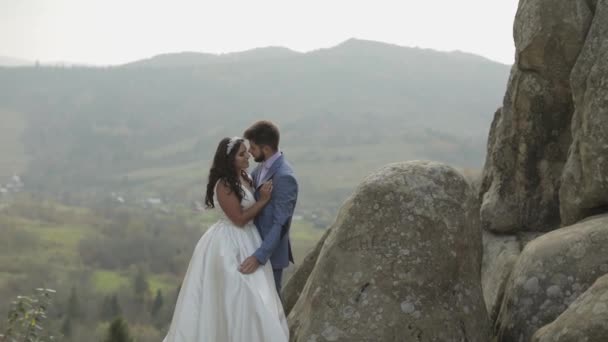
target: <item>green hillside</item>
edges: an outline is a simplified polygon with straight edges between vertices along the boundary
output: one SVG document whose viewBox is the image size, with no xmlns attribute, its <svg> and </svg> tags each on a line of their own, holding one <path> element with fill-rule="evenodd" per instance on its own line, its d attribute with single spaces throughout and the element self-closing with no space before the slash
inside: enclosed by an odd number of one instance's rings
<svg viewBox="0 0 608 342">
<path fill-rule="evenodd" d="M 221 55 L 189 53 L 169 54 L 110 68 L 62 68 L 40 67 L 0 69 L 0 105 L 7 109 L 0 114 L 19 113 L 25 125 L 22 141 L 28 162 L 24 175 L 27 190 L 69 198 L 99 198 L 115 192 L 136 201 L 157 196 L 172 204 L 187 204 L 199 199 L 212 155 L 221 137 L 238 135 L 256 119 L 269 119 L 278 123 L 282 134 L 281 147 L 296 170 L 302 190 L 298 207 L 299 213 L 323 227 L 330 223 L 341 203 L 364 176 L 385 163 L 410 159 L 433 159 L 468 168 L 480 168 L 484 159 L 486 135 L 493 113 L 501 101 L 510 67 L 476 56 L 457 52 L 447 53 L 352 39 L 332 48 L 303 53 L 277 48 L 257 49 L 241 53 Z M 0 162 L 15 169 L 18 164 L 9 155 L 0 157 Z"/>
<path fill-rule="evenodd" d="M 23 114 L 12 110 L 3 109 L 0 104 L 0 116 L 2 120 L 0 127 L 0 185 L 9 177 L 15 174 L 22 174 L 26 169 L 27 163 L 27 159 L 24 146 L 21 139 L 26 125 L 26 119 Z"/>
<path fill-rule="evenodd" d="M 56 289 L 57 293 L 51 319 L 56 324 L 60 324 L 63 318 L 54 315 L 64 315 L 71 291 L 75 290 L 79 296 L 82 317 L 71 323 L 76 327 L 72 340 L 79 341 L 86 337 L 87 331 L 109 319 L 103 311 L 104 304 L 109 298 L 116 296 L 122 311 L 131 322 L 136 322 L 161 337 L 168 327 L 175 300 L 174 296 L 183 278 L 196 242 L 216 219 L 216 213 L 212 211 L 199 213 L 184 209 L 168 214 L 153 210 L 119 207 L 112 203 L 102 202 L 89 208 L 64 206 L 56 202 L 42 201 L 27 195 L 20 195 L 14 202 L 0 210 L 0 296 L 7 299 L 22 294 L 29 293 L 31 289 L 42 286 Z M 291 235 L 296 262 L 301 262 L 308 251 L 313 248 L 323 231 L 302 220 L 298 220 L 293 223 Z M 161 313 L 150 315 L 150 304 L 159 292 L 166 297 Z M 147 289 L 137 291 L 136 280 L 141 273 Z M 0 312 L 8 312 L 10 300 L 0 301 Z M 294 269 L 293 265 L 286 271 L 285 278 L 289 278 Z M 3 331 L 4 321 L 0 321 L 0 331 Z M 141 341 L 151 341 L 143 337 Z"/>
</svg>

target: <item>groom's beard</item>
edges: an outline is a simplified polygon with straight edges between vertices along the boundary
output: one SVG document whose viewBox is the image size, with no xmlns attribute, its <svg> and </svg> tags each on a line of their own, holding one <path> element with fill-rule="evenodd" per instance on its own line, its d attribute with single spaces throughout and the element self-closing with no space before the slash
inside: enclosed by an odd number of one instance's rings
<svg viewBox="0 0 608 342">
<path fill-rule="evenodd" d="M 260 152 L 262 153 L 257 157 L 254 158 L 254 161 L 258 163 L 261 163 L 265 161 L 266 159 L 264 152 Z"/>
</svg>

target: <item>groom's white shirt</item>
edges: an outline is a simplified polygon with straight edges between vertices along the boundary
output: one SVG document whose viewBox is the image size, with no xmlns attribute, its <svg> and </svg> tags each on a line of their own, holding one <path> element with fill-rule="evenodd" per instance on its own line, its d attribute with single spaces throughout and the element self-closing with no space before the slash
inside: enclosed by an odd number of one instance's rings
<svg viewBox="0 0 608 342">
<path fill-rule="evenodd" d="M 259 178 L 258 179 L 259 184 L 256 184 L 256 186 L 259 186 L 262 181 L 263 181 L 265 176 L 274 163 L 281 155 L 281 151 L 279 150 L 272 156 L 267 160 L 263 162 Z"/>
</svg>

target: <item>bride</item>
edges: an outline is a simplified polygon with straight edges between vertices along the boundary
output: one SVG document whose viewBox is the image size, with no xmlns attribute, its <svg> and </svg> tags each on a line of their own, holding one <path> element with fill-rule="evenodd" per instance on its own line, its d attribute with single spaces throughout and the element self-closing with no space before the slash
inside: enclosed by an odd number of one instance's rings
<svg viewBox="0 0 608 342">
<path fill-rule="evenodd" d="M 288 342 L 289 334 L 286 319 L 275 285 L 271 263 L 266 263 L 251 274 L 243 274 L 238 269 L 245 258 L 253 254 L 262 242 L 259 234 L 253 223 L 254 218 L 271 198 L 272 183 L 267 183 L 262 186 L 259 201 L 254 198 L 251 179 L 246 171 L 249 166 L 249 154 L 242 138 L 223 138 L 218 146 L 210 172 L 205 202 L 208 208 L 220 207 L 220 219 L 208 229 L 196 245 L 178 297 L 173 317 L 165 342 Z"/>
</svg>

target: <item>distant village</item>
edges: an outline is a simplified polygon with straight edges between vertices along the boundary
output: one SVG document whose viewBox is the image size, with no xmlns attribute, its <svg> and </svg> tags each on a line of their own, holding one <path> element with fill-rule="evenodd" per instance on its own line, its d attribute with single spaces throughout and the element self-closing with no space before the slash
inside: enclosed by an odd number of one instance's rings
<svg viewBox="0 0 608 342">
<path fill-rule="evenodd" d="M 19 175 L 13 175 L 8 182 L 4 184 L 0 183 L 0 196 L 7 196 L 12 193 L 17 193 L 22 191 L 24 187 L 24 183 Z"/>
<path fill-rule="evenodd" d="M 117 205 L 122 205 L 135 204 L 143 208 L 153 209 L 161 211 L 161 212 L 170 213 L 172 207 L 168 201 L 158 197 L 146 197 L 131 201 L 127 201 L 124 195 L 116 192 L 111 192 L 109 197 L 111 201 Z M 0 208 L 8 204 L 13 199 L 15 194 L 25 191 L 25 185 L 20 175 L 14 174 L 5 184 L 0 179 Z M 315 213 L 307 215 L 301 213 L 297 213 L 294 217 L 295 221 L 303 220 L 306 215 L 307 219 L 314 223 L 317 221 L 318 217 Z M 202 201 L 193 201 L 190 205 L 192 210 L 198 212 L 205 212 L 207 209 Z M 325 226 L 325 223 L 319 223 L 318 226 Z"/>
<path fill-rule="evenodd" d="M 161 198 L 157 197 L 148 197 L 146 198 L 140 199 L 133 202 L 140 206 L 140 207 L 157 209 L 163 212 L 170 213 L 169 204 Z M 127 202 L 124 196 L 113 191 L 110 195 L 112 201 L 118 204 L 126 204 Z"/>
<path fill-rule="evenodd" d="M 5 183 L 0 178 L 0 200 L 10 200 L 12 197 L 12 195 L 25 191 L 25 184 L 20 176 L 15 174 Z M 157 208 L 162 210 L 167 211 L 161 198 L 150 197 L 137 201 L 139 205 L 145 208 Z M 120 204 L 125 204 L 125 200 L 124 197 L 114 192 L 112 192 L 110 196 L 113 201 Z"/>
</svg>

